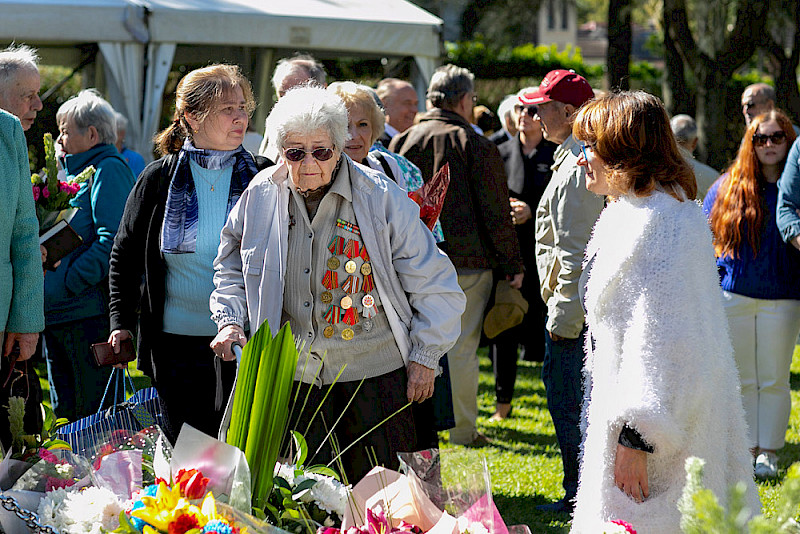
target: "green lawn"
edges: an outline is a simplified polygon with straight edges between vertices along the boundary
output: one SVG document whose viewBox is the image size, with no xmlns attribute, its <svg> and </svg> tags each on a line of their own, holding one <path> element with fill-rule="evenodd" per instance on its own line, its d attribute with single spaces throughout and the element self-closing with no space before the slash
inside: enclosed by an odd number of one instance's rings
<svg viewBox="0 0 800 534">
<path fill-rule="evenodd" d="M 480 412 L 478 422 L 480 430 L 493 440 L 493 446 L 475 450 L 448 444 L 446 432 L 441 434 L 441 447 L 450 453 L 469 457 L 485 454 L 490 473 L 495 503 L 508 524 L 527 524 L 533 533 L 560 533 L 568 531 L 568 523 L 562 516 L 537 512 L 534 506 L 560 498 L 564 494 L 560 484 L 562 474 L 561 463 L 554 431 L 547 407 L 544 387 L 541 378 L 541 363 L 520 362 L 512 417 L 502 422 L 490 423 L 488 419 L 494 411 L 494 395 L 491 365 L 485 348 L 480 351 L 481 372 L 478 399 Z M 800 459 L 800 345 L 795 350 L 791 380 L 793 407 L 788 430 L 786 446 L 779 452 L 780 464 L 779 478 L 775 482 L 759 484 L 761 498 L 768 515 L 771 511 L 789 465 Z M 147 387 L 148 379 L 130 367 L 137 387 Z M 43 379 L 44 397 L 48 401 L 47 384 Z M 41 376 L 46 376 L 43 365 L 39 370 Z"/>
</svg>

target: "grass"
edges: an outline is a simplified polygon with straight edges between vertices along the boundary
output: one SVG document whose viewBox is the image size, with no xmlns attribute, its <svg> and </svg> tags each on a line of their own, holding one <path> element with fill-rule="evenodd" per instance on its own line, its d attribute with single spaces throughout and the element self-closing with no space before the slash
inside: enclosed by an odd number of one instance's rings
<svg viewBox="0 0 800 534">
<path fill-rule="evenodd" d="M 485 454 L 491 478 L 493 497 L 499 511 L 508 525 L 527 524 L 533 533 L 564 533 L 569 531 L 569 523 L 561 515 L 537 512 L 535 506 L 563 497 L 561 462 L 553 425 L 547 409 L 544 386 L 541 380 L 541 363 L 519 362 L 512 417 L 501 422 L 488 422 L 495 408 L 494 383 L 490 361 L 485 348 L 480 351 L 479 413 L 478 428 L 494 441 L 491 446 L 474 451 L 447 443 L 446 433 L 441 434 L 441 447 L 457 454 Z M 800 460 L 800 345 L 797 345 L 793 359 L 791 379 L 792 411 L 786 436 L 786 446 L 779 451 L 779 474 L 776 480 L 758 484 L 764 513 L 770 517 L 775 511 L 775 505 L 788 468 L 791 464 Z"/>
<path fill-rule="evenodd" d="M 478 397 L 479 412 L 478 427 L 494 442 L 491 446 L 477 450 L 449 444 L 446 431 L 440 435 L 441 448 L 470 462 L 485 454 L 490 474 L 494 501 L 508 525 L 527 524 L 533 533 L 564 533 L 569 531 L 569 523 L 561 515 L 536 512 L 535 506 L 555 500 L 563 496 L 561 462 L 553 425 L 547 408 L 545 392 L 541 377 L 541 363 L 519 362 L 518 374 L 512 417 L 501 422 L 489 422 L 488 418 L 493 414 L 495 405 L 492 369 L 485 347 L 480 352 L 480 377 Z M 792 411 L 786 437 L 786 446 L 779 451 L 779 476 L 775 481 L 760 483 L 758 486 L 765 514 L 771 515 L 789 466 L 800 459 L 800 345 L 795 348 L 791 377 Z M 130 365 L 136 388 L 148 387 L 150 381 Z M 45 402 L 49 400 L 46 380 L 42 380 Z M 42 366 L 37 369 L 40 377 L 46 377 L 46 369 Z"/>
</svg>

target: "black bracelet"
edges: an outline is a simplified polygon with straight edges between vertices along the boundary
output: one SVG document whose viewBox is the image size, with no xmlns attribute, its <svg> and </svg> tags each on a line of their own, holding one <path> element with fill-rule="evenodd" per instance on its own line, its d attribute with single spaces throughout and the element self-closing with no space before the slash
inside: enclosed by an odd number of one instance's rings
<svg viewBox="0 0 800 534">
<path fill-rule="evenodd" d="M 646 442 L 638 431 L 630 427 L 626 424 L 621 431 L 618 439 L 618 443 L 624 446 L 632 449 L 639 450 L 649 453 L 654 453 L 654 447 Z"/>
</svg>

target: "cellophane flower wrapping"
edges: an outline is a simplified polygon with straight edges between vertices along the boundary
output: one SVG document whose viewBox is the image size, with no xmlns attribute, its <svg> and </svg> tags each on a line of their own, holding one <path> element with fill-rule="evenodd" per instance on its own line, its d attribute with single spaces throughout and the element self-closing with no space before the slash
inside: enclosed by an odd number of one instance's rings
<svg viewBox="0 0 800 534">
<path fill-rule="evenodd" d="M 493 534 L 508 534 L 508 529 L 493 502 L 490 476 L 484 455 L 471 449 L 457 450 L 448 450 L 431 449 L 423 451 L 400 454 L 401 470 L 410 479 L 413 491 L 422 492 L 438 507 L 458 520 L 458 532 L 480 533 L 483 529 Z"/>
</svg>

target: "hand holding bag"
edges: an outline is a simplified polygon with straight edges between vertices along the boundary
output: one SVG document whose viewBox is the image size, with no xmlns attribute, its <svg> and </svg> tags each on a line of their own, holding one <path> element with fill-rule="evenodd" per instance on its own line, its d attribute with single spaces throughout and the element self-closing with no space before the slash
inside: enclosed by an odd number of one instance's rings
<svg viewBox="0 0 800 534">
<path fill-rule="evenodd" d="M 68 442 L 75 453 L 91 458 L 105 443 L 115 444 L 148 427 L 157 426 L 168 435 L 171 431 L 166 412 L 155 388 L 151 387 L 136 391 L 127 369 L 113 368 L 101 404 L 102 408 L 113 382 L 113 390 L 115 405 L 105 410 L 100 410 L 95 414 L 59 428 L 58 438 Z"/>
</svg>

